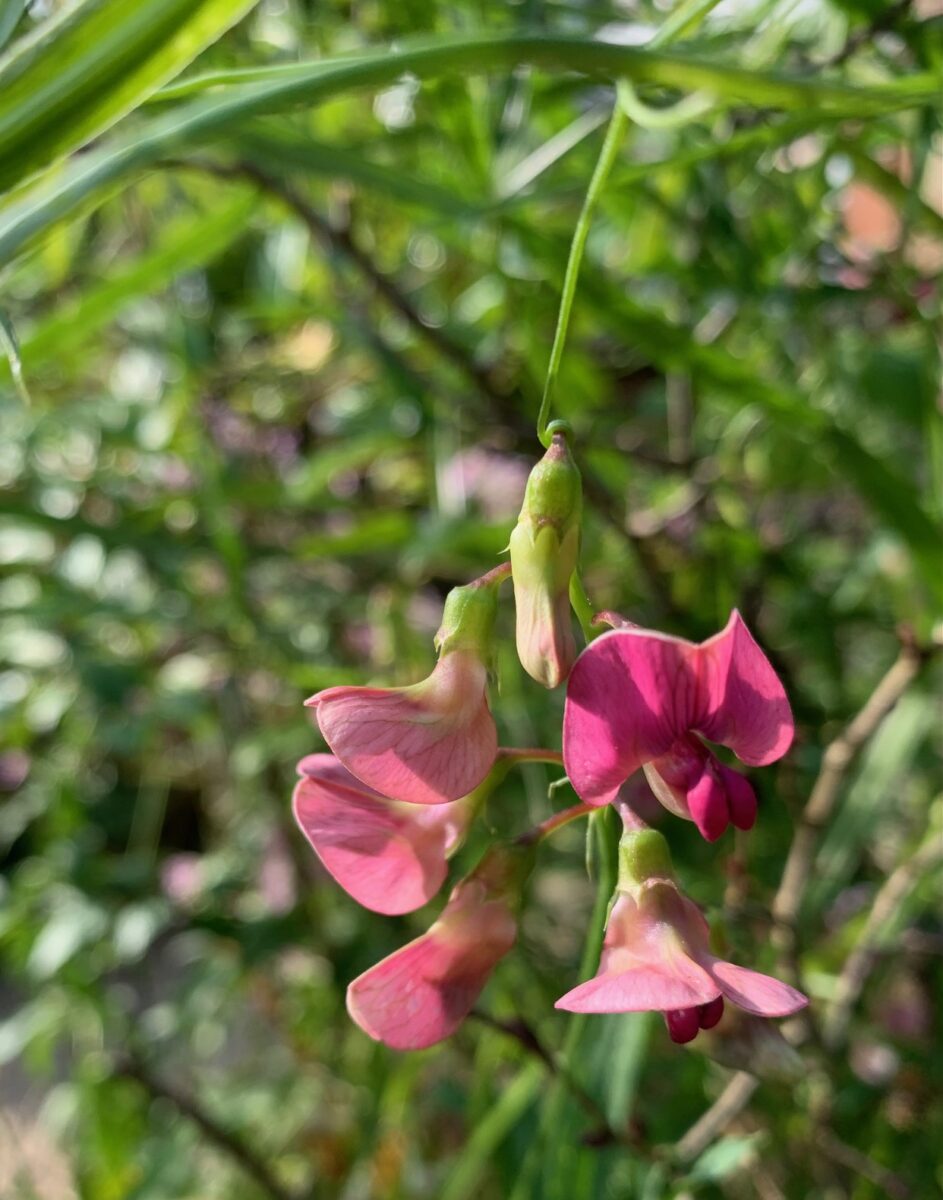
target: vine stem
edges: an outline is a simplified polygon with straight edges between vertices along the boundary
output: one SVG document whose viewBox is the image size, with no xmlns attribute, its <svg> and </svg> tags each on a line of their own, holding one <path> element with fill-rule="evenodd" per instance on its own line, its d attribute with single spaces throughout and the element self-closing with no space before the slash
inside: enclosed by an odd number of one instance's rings
<svg viewBox="0 0 943 1200">
<path fill-rule="evenodd" d="M 517 842 L 522 845 L 529 845 L 542 841 L 564 825 L 598 810 L 593 806 L 584 803 L 580 803 L 566 809 L 558 811 L 518 837 Z"/>
<path fill-rule="evenodd" d="M 553 394 L 561 363 L 583 255 L 594 211 L 618 153 L 627 124 L 627 117 L 620 99 L 617 94 L 601 151 L 588 187 L 574 232 L 565 273 L 559 311 L 537 423 L 537 436 L 542 444 L 549 449 L 550 441 L 548 426 Z"/>
<path fill-rule="evenodd" d="M 563 759 L 562 752 L 557 749 L 537 748 L 499 747 L 497 753 L 498 760 L 511 766 L 516 764 L 541 763 L 556 765 L 563 765 Z"/>
</svg>

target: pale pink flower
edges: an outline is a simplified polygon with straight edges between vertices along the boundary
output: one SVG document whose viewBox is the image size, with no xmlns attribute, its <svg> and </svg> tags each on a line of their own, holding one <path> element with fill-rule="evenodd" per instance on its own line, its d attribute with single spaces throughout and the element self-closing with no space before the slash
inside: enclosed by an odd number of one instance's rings
<svg viewBox="0 0 943 1200">
<path fill-rule="evenodd" d="M 415 804 L 440 804 L 460 798 L 472 791 L 489 772 L 497 752 L 497 732 L 486 701 L 486 667 L 475 654 L 465 651 L 456 651 L 440 659 L 430 676 L 419 684 L 398 688 L 339 686 L 322 691 L 305 703 L 316 708 L 319 726 L 332 751 L 355 776 L 381 794 Z"/>
<path fill-rule="evenodd" d="M 657 797 L 674 812 L 693 820 L 708 841 L 718 838 L 731 820 L 739 829 L 753 826 L 757 804 L 751 787 L 741 775 L 720 763 L 699 737 L 728 746 L 747 766 L 767 765 L 786 754 L 795 730 L 786 694 L 775 672 L 735 610 L 725 629 L 701 644 L 625 624 L 604 634 L 588 645 L 573 667 L 568 684 L 563 737 L 564 764 L 570 781 L 584 802 L 601 806 L 615 799 L 622 783 L 642 766 Z"/>
<path fill-rule="evenodd" d="M 504 565 L 468 585 L 453 589 L 447 597 L 441 626 L 436 638 L 440 658 L 431 674 L 418 684 L 394 688 L 339 686 L 326 689 L 307 700 L 305 705 L 316 708 L 320 730 L 334 753 L 354 776 L 386 797 L 416 804 L 439 804 L 458 799 L 473 791 L 490 771 L 497 753 L 497 734 L 486 696 L 487 670 L 499 585 L 511 569 Z"/>
<path fill-rule="evenodd" d="M 608 922 L 598 975 L 567 993 L 556 1004 L 557 1008 L 586 1013 L 663 1011 L 672 1039 L 679 1042 L 691 1041 L 700 1028 L 711 1028 L 722 1016 L 724 999 L 757 1016 L 778 1017 L 793 1014 L 808 1003 L 804 995 L 773 978 L 718 958 L 710 952 L 708 925 L 697 906 L 681 894 L 672 879 L 653 877 L 627 891 L 619 891 Z"/>
<path fill-rule="evenodd" d="M 474 810 L 467 799 L 429 807 L 390 800 L 359 781 L 331 754 L 311 754 L 298 762 L 299 779 L 293 795 L 293 809 L 296 821 L 327 870 L 352 897 L 367 908 L 389 915 L 411 912 L 429 901 L 445 881 L 448 857 L 460 844 Z"/>
<path fill-rule="evenodd" d="M 492 851 L 474 873 L 455 887 L 444 910 L 429 930 L 355 979 L 348 987 L 347 1006 L 350 1016 L 370 1037 L 400 1051 L 426 1048 L 450 1036 L 469 1013 L 498 961 L 512 948 L 517 932 L 515 889 L 521 881 L 518 856 L 512 859 L 505 851 Z"/>
</svg>

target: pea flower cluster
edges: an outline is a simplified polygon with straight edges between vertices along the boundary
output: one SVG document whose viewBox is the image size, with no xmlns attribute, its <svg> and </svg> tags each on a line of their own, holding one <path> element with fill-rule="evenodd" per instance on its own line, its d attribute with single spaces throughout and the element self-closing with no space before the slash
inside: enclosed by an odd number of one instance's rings
<svg viewBox="0 0 943 1200">
<path fill-rule="evenodd" d="M 332 686 L 307 700 L 332 753 L 313 753 L 300 761 L 292 805 L 297 823 L 327 871 L 360 905 L 386 915 L 408 913 L 428 903 L 445 883 L 449 862 L 475 820 L 485 797 L 517 759 L 559 761 L 559 753 L 500 748 L 488 698 L 488 673 L 500 586 L 510 576 L 513 582 L 518 656 L 529 676 L 548 689 L 566 683 L 561 762 L 581 802 L 510 842 L 492 844 L 476 867 L 456 885 L 430 929 L 359 976 L 347 988 L 350 1017 L 371 1037 L 401 1051 L 427 1047 L 449 1036 L 468 1015 L 496 965 L 516 941 L 523 891 L 541 840 L 570 819 L 612 804 L 623 818 L 618 880 L 610 908 L 598 973 L 560 997 L 555 1007 L 581 1013 L 661 1011 L 673 1041 L 686 1042 L 720 1022 L 726 1000 L 759 1017 L 782 1017 L 805 1006 L 805 996 L 773 978 L 721 959 L 711 951 L 710 930 L 702 912 L 679 888 L 664 835 L 646 826 L 626 798 L 624 785 L 639 769 L 666 810 L 693 823 L 709 843 L 718 840 L 730 824 L 747 831 L 757 819 L 757 797 L 745 776 L 720 761 L 709 743 L 725 746 L 746 766 L 767 766 L 787 753 L 795 730 L 786 694 L 770 663 L 735 610 L 722 631 L 698 644 L 636 625 L 612 612 L 598 614 L 594 624 L 610 626 L 578 653 L 571 617 L 570 592 L 579 559 L 582 494 L 566 431 L 552 428 L 552 444 L 530 475 L 519 520 L 510 538 L 510 562 L 449 593 L 436 639 L 437 663 L 428 678 L 404 688 Z"/>
</svg>

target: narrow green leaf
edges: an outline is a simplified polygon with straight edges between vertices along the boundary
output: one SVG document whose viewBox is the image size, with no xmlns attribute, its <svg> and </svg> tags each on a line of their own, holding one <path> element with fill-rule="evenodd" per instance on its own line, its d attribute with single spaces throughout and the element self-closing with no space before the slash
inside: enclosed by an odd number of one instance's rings
<svg viewBox="0 0 943 1200">
<path fill-rule="evenodd" d="M 256 201 L 254 194 L 241 192 L 213 212 L 186 216 L 165 230 L 149 253 L 134 261 L 132 265 L 76 298 L 44 320 L 20 345 L 21 358 L 28 368 L 79 346 L 115 317 L 130 300 L 143 294 L 155 294 L 181 273 L 212 260 L 241 233 Z"/>
<path fill-rule="evenodd" d="M 0 376 L 4 369 L 3 362 L 12 376 L 15 389 L 22 403 L 29 407 L 31 402 L 28 390 L 22 373 L 21 351 L 14 327 L 5 313 L 0 309 L 0 351 L 4 353 L 5 359 L 0 359 Z"/>
<path fill-rule="evenodd" d="M 545 1078 L 545 1070 L 541 1064 L 532 1062 L 522 1070 L 515 1080 L 504 1090 L 490 1111 L 471 1133 L 451 1171 L 446 1185 L 441 1193 L 441 1200 L 464 1200 L 473 1195 L 480 1184 L 495 1151 L 535 1101 Z"/>
<path fill-rule="evenodd" d="M 247 82 L 218 87 L 208 95 L 174 108 L 117 139 L 114 143 L 46 174 L 30 189 L 17 193 L 0 211 L 0 263 L 5 262 L 45 229 L 122 180 L 166 156 L 218 137 L 252 116 L 285 111 L 302 104 L 314 105 L 346 91 L 386 85 L 408 71 L 423 79 L 458 70 L 468 73 L 503 70 L 525 62 L 550 69 L 574 69 L 590 76 L 619 77 L 691 91 L 701 89 L 765 107 L 857 116 L 894 111 L 924 104 L 936 95 L 936 81 L 927 74 L 898 80 L 893 87 L 852 88 L 805 78 L 796 79 L 585 39 L 521 36 L 505 37 L 442 39 L 417 48 L 384 50 L 357 58 L 297 65 L 273 80 L 271 72 L 241 74 Z"/>
<path fill-rule="evenodd" d="M 0 60 L 0 188 L 9 188 L 30 174 L 102 132 L 185 67 L 252 7 L 256 0 L 135 0 L 85 0 L 65 9 L 12 46 Z"/>
<path fill-rule="evenodd" d="M 27 0 L 0 0 L 0 48 L 4 47 L 8 41 L 26 8 Z"/>
</svg>

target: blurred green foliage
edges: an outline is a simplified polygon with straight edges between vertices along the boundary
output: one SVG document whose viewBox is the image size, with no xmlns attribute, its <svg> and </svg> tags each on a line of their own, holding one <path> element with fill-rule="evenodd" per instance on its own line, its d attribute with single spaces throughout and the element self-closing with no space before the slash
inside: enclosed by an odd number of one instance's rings
<svg viewBox="0 0 943 1200">
<path fill-rule="evenodd" d="M 502 1021 L 524 1020 L 553 1051 L 566 1045 L 571 1074 L 633 1146 L 600 1144 L 598 1123 L 520 1042 L 473 1018 L 444 1046 L 406 1057 L 372 1045 L 344 1013 L 346 982 L 424 927 L 436 910 L 389 920 L 362 911 L 323 874 L 291 824 L 293 763 L 321 744 L 300 701 L 335 681 L 411 682 L 427 673 L 444 593 L 499 560 L 539 447 L 533 432 L 570 238 L 613 101 L 612 79 L 626 70 L 641 102 L 591 228 L 553 413 L 573 423 L 587 497 L 582 564 L 593 603 L 679 635 L 705 637 L 738 605 L 786 680 L 801 730 L 788 760 L 755 775 L 762 808 L 757 830 L 709 847 L 677 820 L 666 826 L 686 889 L 719 920 L 740 959 L 773 970 L 769 905 L 825 747 L 869 697 L 905 636 L 931 647 L 942 594 L 943 438 L 938 407 L 941 133 L 931 106 L 941 63 L 939 23 L 917 5 L 792 3 L 690 4 L 692 28 L 662 59 L 587 41 L 640 44 L 663 22 L 668 5 L 592 0 L 223 4 L 87 3 L 76 18 L 0 3 L 0 82 L 0 113 L 3 342 L 22 374 L 0 366 L 0 1057 L 10 1079 L 0 1105 L 57 1131 L 68 1162 L 58 1192 L 48 1157 L 4 1181 L 5 1197 L 226 1197 L 577 1198 L 931 1196 L 941 1185 L 941 940 L 933 876 L 915 878 L 852 1014 L 847 1045 L 830 1055 L 736 1019 L 681 1049 L 646 1015 L 568 1022 L 552 1001 L 574 984 L 594 894 L 576 827 L 541 852 L 518 949 L 499 968 L 481 1007 Z M 880 886 L 925 836 L 939 785 L 938 668 L 929 664 L 853 765 L 818 851 L 800 915 L 800 963 L 815 1015 L 826 1012 Z M 509 602 L 503 605 L 495 707 L 504 743 L 559 746 L 562 694 L 542 692 L 517 665 Z M 545 766 L 511 775 L 455 870 L 478 855 L 490 831 L 517 831 L 568 801 Z M 761 1082 L 748 1108 L 687 1166 L 668 1153 L 722 1089 L 731 1068 L 749 1067 Z M 533 31 L 567 40 L 551 51 L 512 41 Z"/>
</svg>

